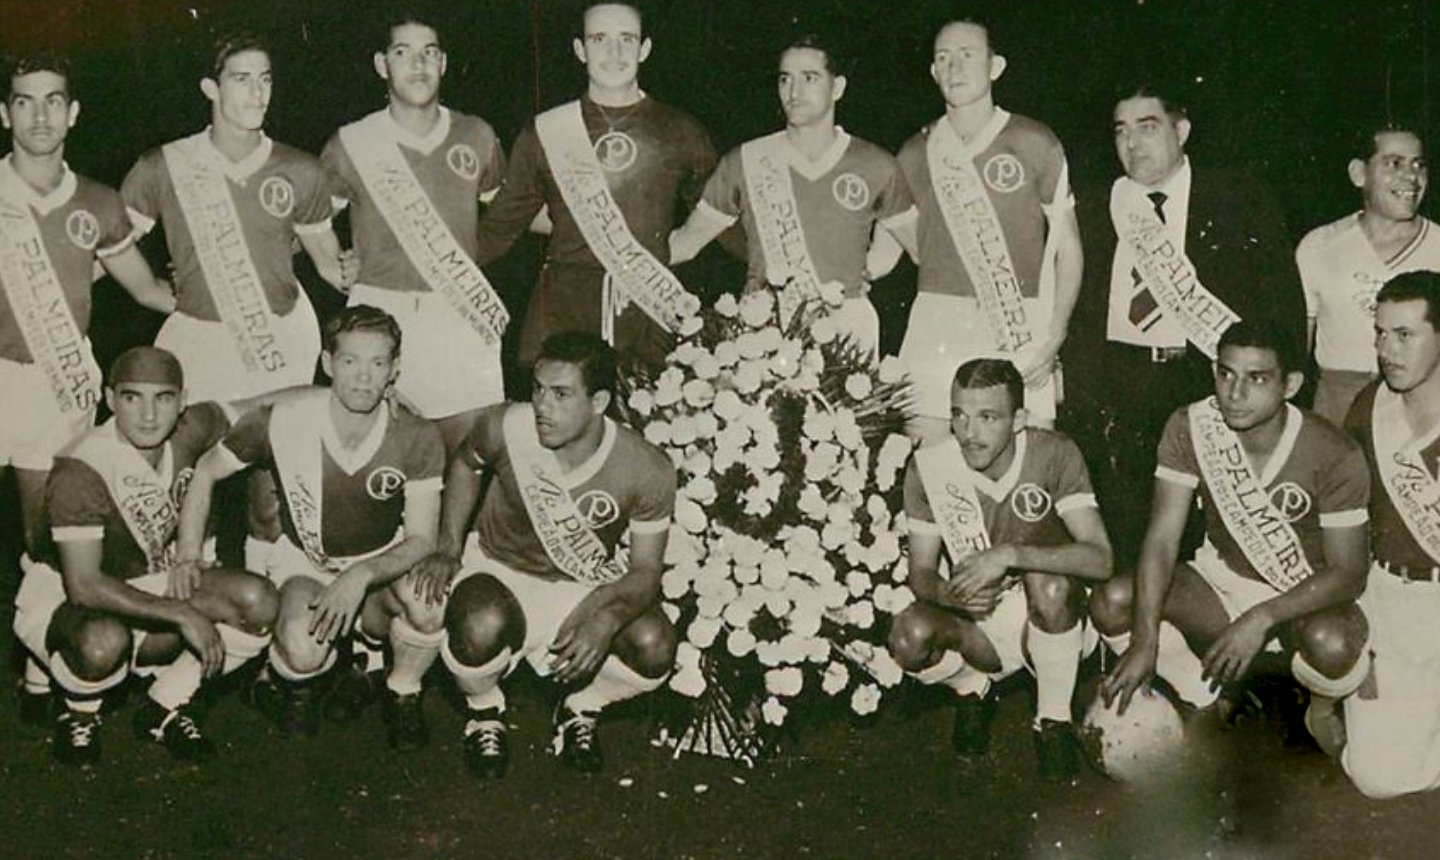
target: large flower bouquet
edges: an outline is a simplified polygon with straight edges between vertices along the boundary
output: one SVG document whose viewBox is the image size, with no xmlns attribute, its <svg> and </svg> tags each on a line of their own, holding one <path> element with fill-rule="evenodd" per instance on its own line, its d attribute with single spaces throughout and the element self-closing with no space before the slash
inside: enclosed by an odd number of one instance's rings
<svg viewBox="0 0 1440 860">
<path fill-rule="evenodd" d="M 633 425 L 669 454 L 677 468 L 679 486 L 663 584 L 665 608 L 682 635 L 671 688 L 695 700 L 691 718 L 667 740 L 679 751 L 708 753 L 754 762 L 772 729 L 784 723 L 796 703 L 819 696 L 842 699 L 858 715 L 876 711 L 884 689 L 899 683 L 902 673 L 883 645 L 884 618 L 911 603 L 901 542 L 905 529 L 899 477 L 912 445 L 902 432 L 911 394 L 894 358 L 877 363 L 839 334 L 828 314 L 839 293 L 803 303 L 793 315 L 781 311 L 772 292 L 759 291 L 739 299 L 726 295 L 701 314 L 703 324 L 679 344 L 659 374 L 629 373 L 623 402 Z"/>
</svg>

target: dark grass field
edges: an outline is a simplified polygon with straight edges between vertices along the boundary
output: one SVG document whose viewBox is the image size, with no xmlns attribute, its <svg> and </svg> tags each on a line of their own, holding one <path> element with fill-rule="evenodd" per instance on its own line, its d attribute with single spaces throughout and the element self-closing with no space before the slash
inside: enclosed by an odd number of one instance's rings
<svg viewBox="0 0 1440 860">
<path fill-rule="evenodd" d="M 462 766 L 461 720 L 442 672 L 429 676 L 426 706 L 433 740 L 426 750 L 403 755 L 386 749 L 378 706 L 350 725 L 327 724 L 314 740 L 288 740 L 245 703 L 238 683 L 220 683 L 205 700 L 204 725 L 221 748 L 221 757 L 203 766 L 174 763 L 161 747 L 134 739 L 128 724 L 143 691 L 131 687 L 127 701 L 108 706 L 101 766 L 79 771 L 51 762 L 48 732 L 19 725 L 13 694 L 0 695 L 0 858 L 339 858 L 346 857 L 651 858 L 983 858 L 1434 858 L 1440 795 L 1371 802 L 1353 791 L 1336 764 L 1315 751 L 1286 748 L 1272 719 L 1257 716 L 1228 731 L 1203 722 L 1195 727 L 1181 774 L 1168 786 L 1143 790 L 1120 786 L 1088 770 L 1070 786 L 1040 783 L 1027 731 L 1032 697 L 1024 679 L 1003 684 L 991 755 L 981 763 L 963 764 L 948 751 L 950 710 L 937 692 L 908 685 L 868 724 L 833 715 L 816 717 L 755 770 L 693 755 L 676 759 L 650 742 L 660 700 L 631 702 L 602 725 L 609 766 L 601 775 L 574 776 L 546 752 L 550 703 L 545 686 L 526 674 L 511 686 L 512 770 L 501 783 L 478 784 Z M 7 565 L 0 589 L 0 621 L 10 628 L 15 571 Z M 1085 693 L 1094 688 L 1094 659 L 1081 677 Z M 4 634 L 0 650 L 13 667 L 13 638 Z"/>
</svg>

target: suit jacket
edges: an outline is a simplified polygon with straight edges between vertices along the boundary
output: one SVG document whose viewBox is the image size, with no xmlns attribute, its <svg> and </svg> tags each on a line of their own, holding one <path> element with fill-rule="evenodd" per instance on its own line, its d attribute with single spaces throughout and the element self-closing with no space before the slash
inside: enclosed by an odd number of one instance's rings
<svg viewBox="0 0 1440 860">
<path fill-rule="evenodd" d="M 1202 168 L 1193 164 L 1185 249 L 1204 286 L 1244 319 L 1266 318 L 1290 332 L 1294 338 L 1303 338 L 1305 317 L 1303 294 L 1293 254 L 1294 245 L 1276 199 L 1262 180 L 1246 170 Z M 1076 370 L 1103 372 L 1105 368 L 1094 366 L 1106 354 L 1106 320 L 1113 258 L 1118 240 L 1109 214 L 1109 186 L 1077 197 L 1077 212 L 1085 258 L 1082 289 L 1067 341 L 1066 358 L 1076 363 Z"/>
</svg>

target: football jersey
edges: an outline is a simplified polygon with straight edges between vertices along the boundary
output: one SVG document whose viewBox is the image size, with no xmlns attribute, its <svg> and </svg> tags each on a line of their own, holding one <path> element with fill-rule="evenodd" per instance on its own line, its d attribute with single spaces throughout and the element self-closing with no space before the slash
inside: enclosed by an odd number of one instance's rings
<svg viewBox="0 0 1440 860">
<path fill-rule="evenodd" d="M 499 187 L 505 168 L 505 156 L 494 131 L 483 119 L 442 108 L 439 121 L 423 138 L 413 135 L 389 119 L 388 108 L 379 111 L 394 128 L 404 159 L 459 245 L 471 258 L 475 258 L 478 203 L 491 197 Z M 338 202 L 349 206 L 352 241 L 360 260 L 359 283 L 400 291 L 427 291 L 432 289 L 407 255 L 365 186 L 338 132 L 326 145 L 320 157 L 332 177 L 332 191 Z"/>
<path fill-rule="evenodd" d="M 376 552 L 393 542 L 403 525 L 406 494 L 441 491 L 445 461 L 444 443 L 437 427 L 400 406 L 382 405 L 369 434 L 354 450 L 343 450 L 330 423 L 313 428 L 313 439 L 302 440 L 308 444 L 321 444 L 321 537 L 323 552 L 331 558 L 345 558 Z M 271 433 L 271 408 L 267 406 L 248 411 L 224 438 L 223 447 L 240 464 L 260 464 L 271 470 L 281 490 L 282 530 L 296 547 L 304 547 L 284 495 L 285 476 L 276 468 Z"/>
<path fill-rule="evenodd" d="M 977 493 L 991 545 L 1009 544 L 1037 546 L 1054 546 L 1074 541 L 1061 516 L 1072 510 L 1098 507 L 1084 460 L 1074 442 L 1058 432 L 1035 428 L 1028 428 L 1017 437 L 1012 462 L 999 479 L 991 479 L 980 473 L 974 473 Z M 918 466 L 918 460 L 912 455 L 904 480 L 904 506 L 909 530 L 915 534 L 941 536 Z"/>
<path fill-rule="evenodd" d="M 1326 567 L 1322 530 L 1366 524 L 1371 480 L 1358 445 L 1332 424 L 1307 410 L 1287 404 L 1283 433 L 1257 481 L 1268 494 L 1272 507 L 1288 522 L 1298 538 L 1310 567 L 1318 572 Z M 1175 411 L 1168 420 L 1157 449 L 1156 477 L 1199 490 L 1206 523 L 1206 538 L 1231 570 L 1249 579 L 1263 580 L 1225 525 L 1202 476 L 1193 444 L 1187 405 Z"/>
<path fill-rule="evenodd" d="M 606 419 L 600 447 L 582 466 L 560 475 L 579 511 L 612 556 L 627 530 L 637 533 L 653 533 L 667 531 L 674 509 L 677 476 L 669 458 L 629 427 Z M 475 526 L 483 553 L 510 568 L 549 579 L 569 579 L 551 561 L 534 530 L 518 486 L 504 435 L 503 418 L 510 404 L 497 404 L 481 412 L 461 449 L 472 467 L 491 469 L 491 478 Z"/>
<path fill-rule="evenodd" d="M 1393 456 L 1393 451 L 1379 451 L 1375 449 L 1374 416 L 1375 400 L 1383 388 L 1391 401 L 1389 416 L 1381 420 L 1404 421 L 1403 412 L 1396 406 L 1400 399 L 1384 388 L 1384 382 L 1377 380 L 1359 394 L 1346 418 L 1346 428 L 1359 442 L 1364 453 L 1373 487 L 1370 498 L 1370 530 L 1372 555 L 1379 561 L 1422 569 L 1440 565 L 1440 558 L 1433 558 L 1413 536 L 1385 487 L 1377 466 L 1377 458 Z M 1434 477 L 1440 470 L 1440 426 L 1428 434 L 1429 439 L 1420 446 L 1420 457 L 1427 471 Z"/>
<path fill-rule="evenodd" d="M 284 316 L 296 305 L 299 289 L 293 266 L 295 234 L 323 232 L 330 228 L 331 206 L 326 175 L 318 160 L 309 154 L 263 137 L 260 145 L 240 162 L 233 162 L 213 148 L 206 130 L 193 138 L 207 157 L 213 157 L 223 170 L 249 252 L 272 313 Z M 123 181 L 121 193 L 139 232 L 146 233 L 161 220 L 174 270 L 178 312 L 197 319 L 217 322 L 219 318 L 161 147 L 144 154 Z"/>
<path fill-rule="evenodd" d="M 706 131 L 690 116 L 648 97 L 628 108 L 601 108 L 586 96 L 580 99 L 583 121 L 606 176 L 607 184 L 634 238 L 660 261 L 669 261 L 668 236 L 676 225 L 678 201 L 687 211 L 699 198 L 704 183 L 716 164 L 715 150 Z M 524 127 L 516 141 L 501 190 L 481 220 L 478 260 L 483 266 L 499 258 L 528 227 L 542 206 L 547 206 L 553 229 L 546 249 L 546 261 L 597 269 L 601 267 L 565 204 L 551 172 L 533 120 Z"/>
<path fill-rule="evenodd" d="M 26 207 L 36 222 L 50 261 L 78 330 L 82 333 L 88 332 L 91 307 L 91 289 L 96 258 L 108 256 L 125 249 L 131 242 L 132 227 L 120 197 L 116 192 L 64 168 L 59 186 L 47 194 L 36 192 L 15 172 L 8 154 L 0 164 L 0 199 L 5 206 Z M 0 289 L 0 300 L 7 312 L 0 314 L 0 357 L 18 363 L 28 363 L 34 360 L 4 293 Z"/>
<path fill-rule="evenodd" d="M 1032 119 L 997 110 L 988 127 L 976 136 L 967 152 L 957 152 L 956 156 L 969 156 L 983 180 L 1001 226 L 1022 295 L 1030 298 L 1039 295 L 1040 274 L 1047 233 L 1046 216 L 1073 206 L 1066 161 L 1060 141 L 1048 127 Z M 918 239 L 919 261 L 918 290 L 962 296 L 975 296 L 974 286 L 951 237 L 933 187 L 926 149 L 933 122 L 904 144 L 897 158 L 919 210 Z"/>
<path fill-rule="evenodd" d="M 876 145 L 850 136 L 841 128 L 832 148 L 819 160 L 812 163 L 787 143 L 782 145 L 789 161 L 789 172 L 799 221 L 812 262 L 821 281 L 838 281 L 847 288 L 847 295 L 859 295 L 874 222 L 896 220 L 913 207 L 912 197 L 893 156 Z M 706 184 L 701 205 L 729 224 L 741 218 L 748 238 L 747 292 L 767 285 L 765 256 L 750 201 L 740 147 L 726 154 Z"/>
<path fill-rule="evenodd" d="M 1361 227 L 1358 212 L 1310 231 L 1300 243 L 1295 255 L 1303 286 L 1307 315 L 1316 319 L 1316 359 L 1321 368 L 1375 373 L 1377 368 L 1373 324 L 1377 293 L 1386 281 L 1402 273 L 1419 270 L 1440 271 L 1440 228 L 1421 216 L 1419 232 L 1408 245 L 1388 261 L 1380 259 Z"/>
<path fill-rule="evenodd" d="M 57 456 L 46 485 L 48 532 L 54 543 L 101 540 L 103 546 L 102 571 L 120 579 L 131 579 L 150 573 L 146 551 L 137 543 L 105 481 L 91 465 L 71 453 L 88 438 L 102 434 L 119 435 L 113 419 L 79 437 Z M 157 472 L 161 484 L 170 487 L 169 500 L 157 500 L 156 505 L 171 504 L 178 524 L 178 512 L 198 460 L 223 437 L 232 424 L 224 409 L 216 403 L 208 402 L 187 407 L 166 443 Z M 40 557 L 59 569 L 58 547 L 52 545 L 40 547 Z"/>
</svg>

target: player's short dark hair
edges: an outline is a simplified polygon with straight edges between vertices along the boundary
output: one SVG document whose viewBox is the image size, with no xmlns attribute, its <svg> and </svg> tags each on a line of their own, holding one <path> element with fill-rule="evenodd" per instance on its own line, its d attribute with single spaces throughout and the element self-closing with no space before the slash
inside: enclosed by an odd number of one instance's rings
<svg viewBox="0 0 1440 860">
<path fill-rule="evenodd" d="M 1377 295 L 1377 303 L 1394 303 L 1416 300 L 1425 302 L 1426 306 L 1425 320 L 1430 324 L 1433 330 L 1440 330 L 1440 288 L 1440 273 L 1425 271 L 1413 271 L 1395 276 L 1384 284 Z"/>
<path fill-rule="evenodd" d="M 575 37 L 583 41 L 585 35 L 584 30 L 584 19 L 592 9 L 602 6 L 619 6 L 628 8 L 635 13 L 640 22 L 640 35 L 643 40 L 646 36 L 645 22 L 646 18 L 646 12 L 640 0 L 586 0 L 583 4 Z"/>
<path fill-rule="evenodd" d="M 977 358 L 966 362 L 957 369 L 952 379 L 952 388 L 971 389 L 982 389 L 1002 385 L 1006 388 L 1010 398 L 1012 412 L 1024 407 L 1024 381 L 1015 365 L 1007 359 L 985 358 Z"/>
<path fill-rule="evenodd" d="M 570 364 L 579 368 L 587 393 L 593 395 L 603 391 L 614 395 L 617 384 L 616 356 L 614 349 L 599 336 L 589 332 L 571 331 L 553 334 L 545 340 L 535 361 L 537 367 L 542 361 L 552 361 Z"/>
<path fill-rule="evenodd" d="M 399 356 L 401 350 L 402 334 L 398 323 L 389 313 L 377 307 L 361 304 L 345 307 L 325 322 L 322 334 L 323 350 L 333 355 L 337 347 L 338 339 L 341 334 L 353 332 L 373 332 L 387 335 L 392 341 L 391 355 L 392 359 Z"/>
<path fill-rule="evenodd" d="M 1145 81 L 1118 89 L 1114 104 L 1134 98 L 1154 98 L 1159 102 L 1163 111 L 1176 123 L 1189 118 L 1189 108 L 1178 92 L 1169 87 L 1159 85 L 1154 82 Z"/>
<path fill-rule="evenodd" d="M 8 69 L 6 99 L 13 91 L 13 82 L 18 77 L 39 72 L 51 72 L 64 78 L 66 83 L 65 91 L 67 98 L 74 98 L 71 89 L 71 67 L 68 57 L 60 53 L 42 50 L 12 56 L 6 64 Z"/>
<path fill-rule="evenodd" d="M 218 81 L 227 61 L 232 57 L 239 54 L 255 51 L 265 54 L 273 63 L 273 55 L 268 42 L 262 36 L 252 31 L 242 30 L 223 34 L 215 41 L 213 58 L 209 75 L 211 79 Z"/>
<path fill-rule="evenodd" d="M 1229 326 L 1221 336 L 1217 348 L 1217 356 L 1227 347 L 1249 347 L 1269 350 L 1274 354 L 1282 375 L 1302 370 L 1301 353 L 1295 336 L 1292 332 L 1266 320 L 1244 319 Z"/>
<path fill-rule="evenodd" d="M 809 32 L 794 37 L 781 49 L 776 59 L 778 64 L 785 54 L 792 50 L 807 49 L 818 51 L 824 56 L 826 71 L 835 77 L 847 77 L 851 69 L 850 58 L 837 47 L 836 40 L 814 32 Z"/>
<path fill-rule="evenodd" d="M 1366 163 L 1377 153 L 1379 137 L 1383 134 L 1394 133 L 1411 134 L 1424 145 L 1424 138 L 1420 130 L 1422 125 L 1407 118 L 1395 117 L 1389 117 L 1369 123 L 1359 129 L 1351 142 L 1351 153 L 1354 158 Z"/>
<path fill-rule="evenodd" d="M 999 52 L 994 28 L 989 21 L 975 15 L 961 15 L 959 16 L 948 16 L 941 19 L 938 26 L 934 27 L 931 42 L 932 47 L 942 32 L 954 25 L 969 25 L 977 28 L 984 33 L 986 46 L 991 57 L 996 56 Z"/>
<path fill-rule="evenodd" d="M 422 26 L 428 28 L 435 33 L 437 45 L 443 50 L 444 46 L 441 31 L 434 16 L 410 7 L 405 7 L 396 10 L 384 18 L 381 29 L 376 34 L 380 41 L 376 52 L 383 54 L 388 52 L 398 28 L 409 25 Z"/>
</svg>

